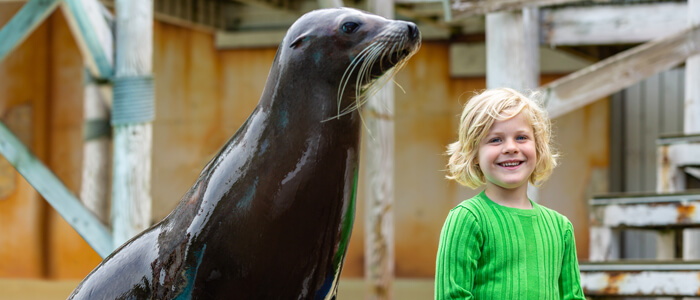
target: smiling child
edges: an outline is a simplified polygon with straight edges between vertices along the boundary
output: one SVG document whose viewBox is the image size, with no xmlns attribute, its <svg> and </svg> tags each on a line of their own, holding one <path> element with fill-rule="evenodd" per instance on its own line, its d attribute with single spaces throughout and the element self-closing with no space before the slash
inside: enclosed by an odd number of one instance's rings
<svg viewBox="0 0 700 300">
<path fill-rule="evenodd" d="M 458 141 L 448 146 L 449 162 L 449 178 L 473 189 L 486 185 L 480 194 L 459 204 L 449 212 L 441 233 L 436 265 L 435 299 L 538 299 L 585 299 L 582 293 L 572 224 L 566 217 L 527 198 L 527 184 L 539 185 L 548 178 L 556 164 L 556 154 L 550 146 L 551 126 L 545 110 L 531 99 L 512 89 L 504 88 L 488 90 L 470 99 L 463 110 L 460 121 Z"/>
</svg>

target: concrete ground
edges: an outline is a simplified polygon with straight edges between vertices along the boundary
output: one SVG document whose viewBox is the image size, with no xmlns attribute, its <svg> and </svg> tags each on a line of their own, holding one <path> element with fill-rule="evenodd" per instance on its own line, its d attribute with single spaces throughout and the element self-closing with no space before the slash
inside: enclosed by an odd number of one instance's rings
<svg viewBox="0 0 700 300">
<path fill-rule="evenodd" d="M 64 300 L 78 284 L 80 280 L 69 280 L 55 281 L 23 279 L 0 279 L 0 300 L 48 300 L 59 299 Z M 394 282 L 394 290 L 393 299 L 410 300 L 424 300 L 433 299 L 433 278 L 428 279 L 399 279 Z M 337 298 L 340 300 L 364 300 L 366 292 L 365 282 L 361 279 L 341 279 Z"/>
</svg>

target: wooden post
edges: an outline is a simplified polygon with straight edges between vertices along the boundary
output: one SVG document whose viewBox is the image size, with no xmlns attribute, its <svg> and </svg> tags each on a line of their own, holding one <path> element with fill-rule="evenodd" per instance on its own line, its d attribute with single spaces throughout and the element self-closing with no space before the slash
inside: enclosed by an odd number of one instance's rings
<svg viewBox="0 0 700 300">
<path fill-rule="evenodd" d="M 366 152 L 364 156 L 365 188 L 365 277 L 368 287 L 367 299 L 392 299 L 392 291 L 394 271 L 394 226 L 393 222 L 394 174 L 394 86 L 389 82 L 368 102 L 364 114 L 368 132 L 363 135 Z M 394 1 L 386 1 L 374 0 L 369 2 L 370 11 L 384 17 L 394 19 Z"/>
<path fill-rule="evenodd" d="M 530 7 L 518 12 L 503 12 L 491 13 L 486 16 L 487 78 L 487 88 L 509 87 L 523 92 L 537 89 L 539 85 L 539 48 L 538 25 L 538 8 Z"/>
<path fill-rule="evenodd" d="M 111 144 L 109 118 L 112 93 L 112 87 L 107 78 L 112 77 L 114 70 L 114 35 L 112 31 L 113 17 L 97 0 L 65 0 L 62 9 L 70 28 L 81 51 L 86 65 L 84 95 L 84 139 L 82 173 L 80 198 L 84 205 L 92 212 L 105 224 L 109 224 L 110 160 L 110 148 Z"/>
<path fill-rule="evenodd" d="M 700 85 L 697 83 L 700 82 L 700 54 L 696 54 L 686 60 L 685 92 L 684 123 L 684 134 L 695 134 L 700 133 Z M 700 230 L 696 229 L 686 229 L 683 233 L 683 259 L 700 259 L 700 234 Z M 689 27 L 700 26 L 700 0 L 688 0 L 688 13 Z"/>
<path fill-rule="evenodd" d="M 537 7 L 527 7 L 518 12 L 500 12 L 487 14 L 486 18 L 487 78 L 487 88 L 494 88 L 507 87 L 515 89 L 527 95 L 529 91 L 534 91 L 539 85 L 539 56 L 538 17 L 539 11 Z M 538 201 L 538 189 L 528 184 L 528 196 L 534 201 Z"/>
<path fill-rule="evenodd" d="M 111 145 L 109 116 L 110 112 L 105 99 L 99 90 L 99 83 L 86 71 L 86 77 L 84 89 L 84 139 L 82 172 L 80 192 L 80 199 L 86 207 L 104 224 L 109 224 L 109 219 L 110 163 Z"/>
<path fill-rule="evenodd" d="M 153 43 L 153 0 L 116 0 L 116 55 L 114 89 L 114 103 L 112 111 L 112 122 L 114 138 L 114 150 L 112 200 L 112 220 L 114 244 L 120 245 L 150 225 L 151 211 L 151 161 L 153 106 L 153 88 L 151 79 Z"/>
</svg>

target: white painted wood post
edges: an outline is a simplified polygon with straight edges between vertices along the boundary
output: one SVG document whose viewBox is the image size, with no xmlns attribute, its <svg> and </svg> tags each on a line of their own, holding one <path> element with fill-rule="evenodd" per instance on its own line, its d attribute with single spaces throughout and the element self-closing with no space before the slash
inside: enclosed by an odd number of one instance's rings
<svg viewBox="0 0 700 300">
<path fill-rule="evenodd" d="M 392 299 L 392 291 L 394 271 L 394 218 L 393 214 L 394 186 L 394 86 L 390 81 L 368 102 L 364 113 L 367 130 L 363 135 L 365 147 L 364 159 L 365 197 L 365 278 L 368 287 L 367 299 Z M 394 19 L 394 1 L 373 0 L 369 2 L 370 11 L 386 18 Z"/>
<path fill-rule="evenodd" d="M 112 219 L 114 242 L 115 246 L 120 245 L 149 226 L 151 217 L 151 184 L 152 112 L 146 112 L 153 103 L 153 85 L 148 79 L 152 71 L 153 35 L 153 0 L 117 0 L 115 5 L 116 13 L 116 54 L 113 110 L 112 115 L 114 154 L 112 196 Z M 149 92 L 151 98 L 148 104 Z"/>
<path fill-rule="evenodd" d="M 684 134 L 695 134 L 700 133 L 700 83 L 700 54 L 689 57 L 686 61 L 685 91 L 684 124 Z M 683 259 L 700 259 L 700 230 L 696 229 L 685 229 L 683 233 Z M 688 13 L 689 27 L 700 26 L 700 0 L 688 0 Z"/>
<path fill-rule="evenodd" d="M 86 79 L 84 90 L 84 136 L 82 174 L 80 192 L 80 200 L 102 223 L 109 224 L 110 174 L 111 170 L 110 147 L 111 146 L 109 117 L 110 111 L 106 101 L 100 92 L 98 84 L 90 79 Z M 87 71 L 85 77 L 91 76 Z"/>
<path fill-rule="evenodd" d="M 517 12 L 499 12 L 487 14 L 486 18 L 487 88 L 509 87 L 521 91 L 535 90 L 539 85 L 539 66 L 538 7 L 529 7 Z"/>
<path fill-rule="evenodd" d="M 487 14 L 486 19 L 486 35 L 487 69 L 486 76 L 488 89 L 506 87 L 515 89 L 527 95 L 529 91 L 534 91 L 539 85 L 539 24 L 538 15 L 540 10 L 536 7 L 527 7 L 518 12 L 499 12 Z M 528 195 L 533 201 L 538 202 L 538 189 L 528 184 Z"/>
</svg>

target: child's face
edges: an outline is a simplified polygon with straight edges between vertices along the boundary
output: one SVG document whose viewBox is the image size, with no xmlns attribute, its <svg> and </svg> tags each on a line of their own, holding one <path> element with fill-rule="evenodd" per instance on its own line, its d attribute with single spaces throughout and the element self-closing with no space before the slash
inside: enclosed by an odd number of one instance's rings
<svg viewBox="0 0 700 300">
<path fill-rule="evenodd" d="M 533 172 L 537 161 L 536 148 L 533 131 L 528 119 L 522 112 L 507 120 L 496 120 L 483 140 L 479 143 L 478 155 L 479 167 L 485 176 L 487 188 L 500 188 L 510 190 L 527 186 L 528 179 Z"/>
</svg>

